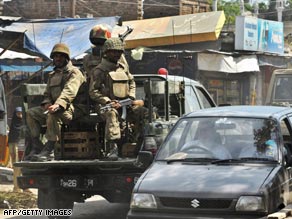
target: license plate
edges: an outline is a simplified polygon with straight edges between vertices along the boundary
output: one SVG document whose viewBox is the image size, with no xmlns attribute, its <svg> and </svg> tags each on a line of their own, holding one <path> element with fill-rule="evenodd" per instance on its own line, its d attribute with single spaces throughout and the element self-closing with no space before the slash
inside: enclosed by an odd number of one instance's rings
<svg viewBox="0 0 292 219">
<path fill-rule="evenodd" d="M 61 178 L 60 181 L 60 185 L 61 187 L 70 188 L 76 188 L 78 185 L 78 180 L 76 179 L 69 179 Z"/>
</svg>

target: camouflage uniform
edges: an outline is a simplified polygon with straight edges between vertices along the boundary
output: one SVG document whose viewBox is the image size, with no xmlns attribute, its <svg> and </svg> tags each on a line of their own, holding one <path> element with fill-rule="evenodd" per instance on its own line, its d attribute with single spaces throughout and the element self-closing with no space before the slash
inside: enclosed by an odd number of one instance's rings
<svg viewBox="0 0 292 219">
<path fill-rule="evenodd" d="M 103 58 L 101 62 L 93 73 L 93 79 L 90 84 L 90 88 L 89 92 L 91 99 L 99 104 L 104 105 L 108 103 L 112 100 L 119 100 L 124 99 L 129 97 L 135 100 L 135 82 L 133 77 L 126 67 L 121 63 L 116 64 L 108 61 L 107 59 Z M 106 120 L 105 134 L 106 140 L 115 140 L 120 139 L 121 135 L 120 133 L 119 116 L 118 111 L 114 109 L 110 109 L 103 114 Z M 116 79 L 119 81 L 124 81 L 124 83 L 121 83 L 121 89 L 118 88 L 119 85 L 114 88 L 112 80 Z M 125 90 L 125 86 L 128 88 Z"/>
<path fill-rule="evenodd" d="M 111 38 L 111 32 L 109 31 L 109 27 L 105 24 L 101 24 L 94 26 L 91 30 L 89 36 L 90 42 L 95 46 L 92 48 L 92 52 L 91 54 L 87 54 L 83 59 L 83 67 L 86 73 L 88 78 L 92 78 L 92 76 L 93 72 L 100 63 L 104 55 L 102 51 L 102 46 L 103 48 L 104 43 L 107 39 Z M 124 55 L 123 53 L 119 61 L 119 62 L 124 64 L 124 66 L 128 68 L 128 64 Z"/>
<path fill-rule="evenodd" d="M 54 141 L 58 141 L 60 137 L 61 124 L 68 124 L 73 118 L 79 118 L 86 113 L 86 102 L 85 97 L 76 97 L 79 89 L 84 82 L 85 84 L 85 78 L 81 72 L 69 62 L 63 69 L 54 69 L 54 72 L 49 73 L 49 77 L 46 90 L 44 94 L 45 98 L 42 104 L 49 103 L 53 104 L 55 103 L 60 105 L 63 108 L 55 113 L 48 113 L 46 116 L 44 113 L 44 109 L 40 106 L 29 109 L 27 113 L 27 124 L 30 131 L 32 137 L 36 137 L 40 136 L 41 129 L 41 125 L 47 125 L 46 134 L 47 140 Z"/>
<path fill-rule="evenodd" d="M 84 55 L 83 62 L 83 67 L 86 73 L 88 78 L 92 78 L 93 73 L 97 67 L 101 62 L 102 58 L 102 53 L 99 53 L 101 52 L 96 50 L 99 50 L 95 47 L 93 48 L 92 49 L 92 53 L 85 56 Z M 123 64 L 125 68 L 129 69 L 127 61 L 124 54 L 122 54 L 121 59 L 120 57 L 119 63 Z"/>
</svg>

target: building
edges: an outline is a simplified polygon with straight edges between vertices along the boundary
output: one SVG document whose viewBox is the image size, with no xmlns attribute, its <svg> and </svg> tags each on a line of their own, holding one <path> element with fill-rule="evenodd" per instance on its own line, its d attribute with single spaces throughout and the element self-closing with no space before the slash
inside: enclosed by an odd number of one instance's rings
<svg viewBox="0 0 292 219">
<path fill-rule="evenodd" d="M 117 16 L 121 16 L 123 20 L 134 20 L 144 18 L 149 18 L 170 16 L 182 14 L 186 14 L 210 11 L 210 6 L 207 0 L 158 0 L 154 1 L 148 0 L 132 0 L 134 1 L 124 0 L 109 1 L 103 0 L 62 0 L 58 1 L 38 0 L 13 0 L 5 2 L 3 14 L 5 16 L 17 16 L 29 19 L 45 19 L 61 17 L 98 17 Z"/>
</svg>

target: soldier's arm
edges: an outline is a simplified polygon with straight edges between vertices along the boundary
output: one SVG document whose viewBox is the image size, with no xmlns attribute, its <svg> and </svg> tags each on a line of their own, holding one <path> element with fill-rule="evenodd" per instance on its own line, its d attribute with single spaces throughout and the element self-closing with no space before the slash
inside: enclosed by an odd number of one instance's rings
<svg viewBox="0 0 292 219">
<path fill-rule="evenodd" d="M 101 70 L 97 68 L 93 73 L 92 77 L 90 79 L 89 93 L 90 97 L 92 100 L 101 104 L 105 104 L 111 101 L 112 100 L 108 97 L 103 95 L 102 89 L 107 89 L 102 87 L 105 85 L 104 80 L 105 80 L 103 75 L 104 75 L 102 71 Z"/>
<path fill-rule="evenodd" d="M 85 84 L 86 79 L 82 73 L 76 68 L 74 68 L 70 73 L 69 72 L 70 76 L 66 82 L 62 91 L 60 95 L 56 101 L 55 100 L 55 104 L 57 104 L 64 108 L 65 109 L 70 105 L 76 96 L 80 87 L 84 82 Z"/>
</svg>

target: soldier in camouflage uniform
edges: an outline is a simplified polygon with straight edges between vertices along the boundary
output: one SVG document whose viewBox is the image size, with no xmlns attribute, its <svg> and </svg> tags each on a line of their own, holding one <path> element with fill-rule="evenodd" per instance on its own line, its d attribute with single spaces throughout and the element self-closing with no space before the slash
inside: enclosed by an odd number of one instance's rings
<svg viewBox="0 0 292 219">
<path fill-rule="evenodd" d="M 93 27 L 90 32 L 89 36 L 90 42 L 94 45 L 92 48 L 92 52 L 91 54 L 87 54 L 83 59 L 83 67 L 86 73 L 88 78 L 91 78 L 91 76 L 94 70 L 98 65 L 101 61 L 103 56 L 102 48 L 104 44 L 104 43 L 107 39 L 111 38 L 111 33 L 106 25 L 107 24 L 101 24 Z M 123 63 L 127 68 L 129 66 L 128 65 L 124 55 L 122 55 L 119 61 L 119 62 Z"/>
<path fill-rule="evenodd" d="M 122 100 L 128 98 L 135 99 L 135 90 L 136 88 L 134 79 L 126 66 L 119 61 L 124 51 L 124 46 L 122 41 L 118 38 L 109 38 L 105 43 L 103 49 L 105 55 L 102 60 L 93 73 L 93 77 L 90 83 L 90 87 L 89 92 L 91 99 L 101 105 L 110 104 L 111 102 L 112 108 L 101 114 L 105 119 L 106 123 L 105 130 L 105 139 L 107 143 L 107 146 L 110 150 L 109 154 L 109 158 L 116 160 L 118 157 L 118 150 L 116 142 L 121 138 L 121 134 L 119 117 L 119 113 L 121 106 L 116 100 Z"/>
<path fill-rule="evenodd" d="M 49 76 L 46 89 L 44 95 L 44 99 L 40 106 L 29 109 L 27 113 L 27 125 L 33 140 L 33 149 L 29 156 L 33 160 L 43 161 L 44 160 L 52 159 L 55 143 L 60 140 L 61 124 L 68 124 L 73 118 L 76 119 L 82 116 L 86 113 L 86 99 L 83 95 L 79 95 L 82 89 L 82 85 L 86 83 L 86 79 L 82 73 L 77 67 L 73 66 L 70 60 L 70 53 L 68 45 L 61 43 L 54 45 L 50 57 L 53 59 L 53 63 L 55 67 L 53 72 L 49 73 Z M 41 126 L 45 124 L 47 126 L 45 134 L 47 141 L 42 151 L 37 155 L 32 155 L 39 150 L 41 143 L 39 139 Z M 43 112 L 47 111 L 47 113 Z"/>
<path fill-rule="evenodd" d="M 89 78 L 91 74 L 91 73 L 98 65 L 101 61 L 102 53 L 101 49 L 104 44 L 105 41 L 111 37 L 111 33 L 108 29 L 106 25 L 100 24 L 102 25 L 97 25 L 92 28 L 89 35 L 90 42 L 94 45 L 92 48 L 92 52 L 91 54 L 87 54 L 83 59 L 83 67 Z"/>
</svg>

